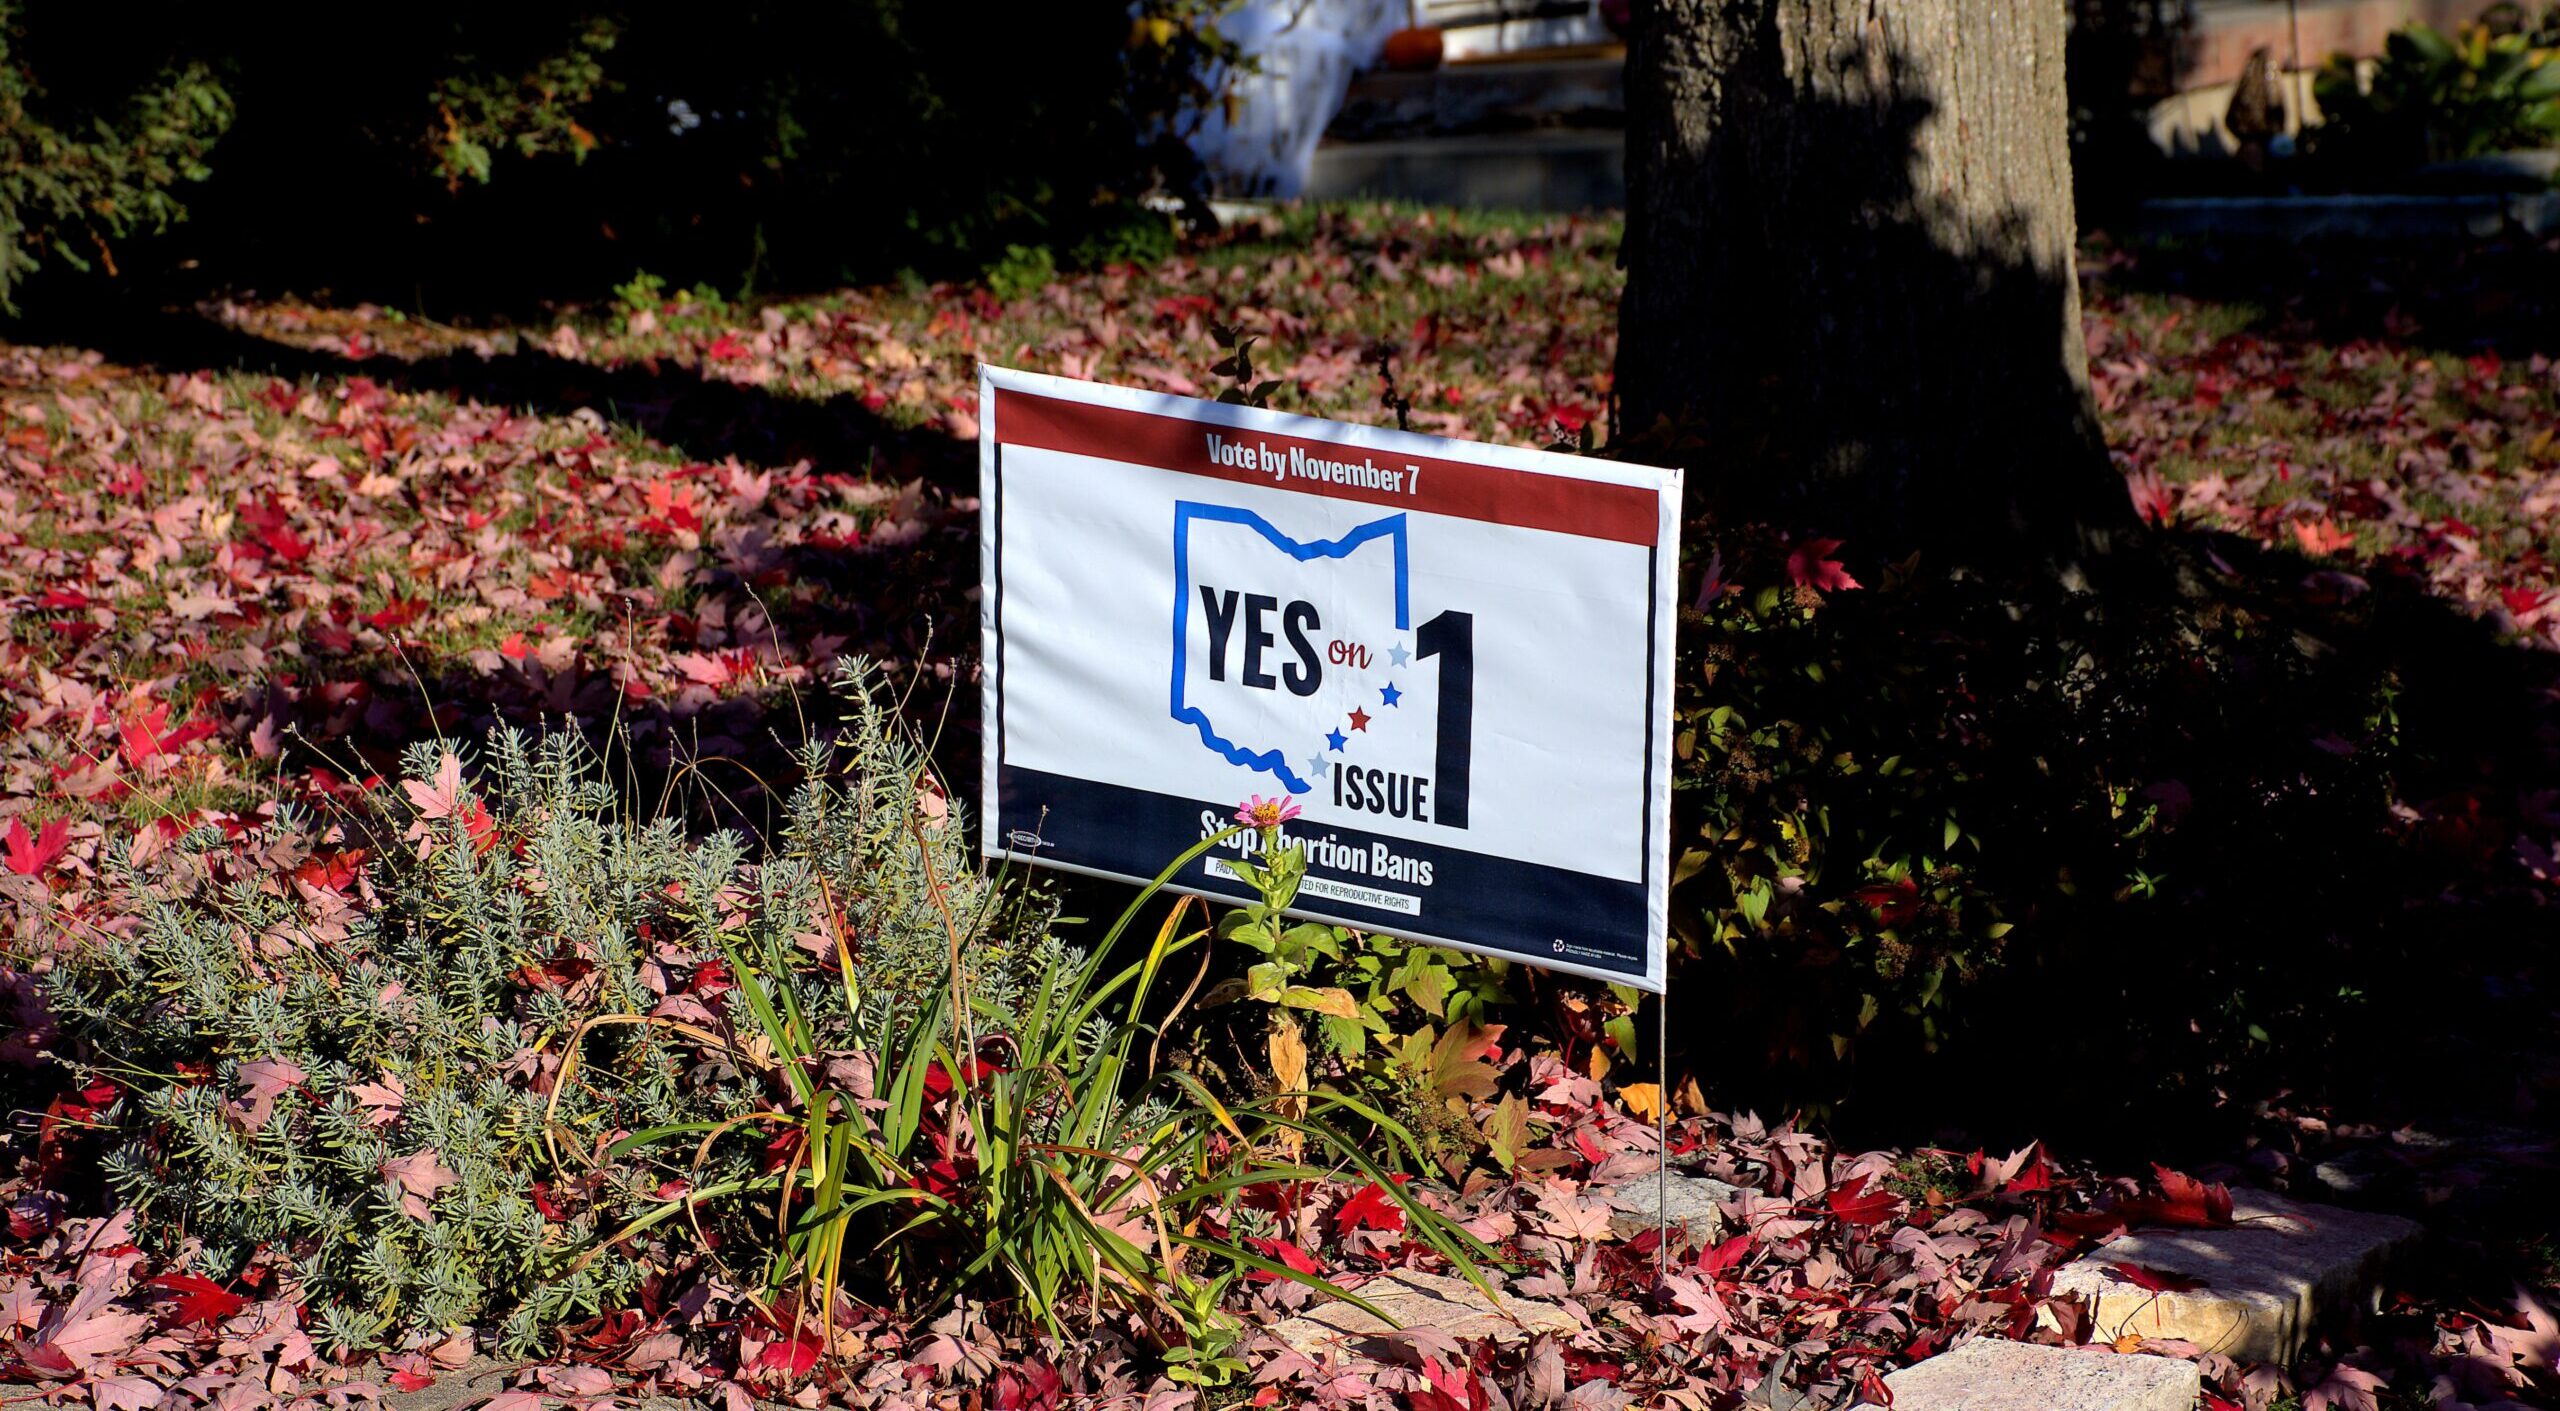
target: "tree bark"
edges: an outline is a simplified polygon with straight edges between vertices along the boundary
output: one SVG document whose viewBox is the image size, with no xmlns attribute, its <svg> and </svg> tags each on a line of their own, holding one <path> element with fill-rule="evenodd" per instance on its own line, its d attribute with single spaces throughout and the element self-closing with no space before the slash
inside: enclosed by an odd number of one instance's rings
<svg viewBox="0 0 2560 1411">
<path fill-rule="evenodd" d="M 1621 432 L 1691 445 L 1692 482 L 1712 504 L 1919 542 L 2042 541 L 2072 555 L 2132 523 L 2126 492 L 2104 449 L 2089 392 L 2072 252 L 2076 235 L 2066 127 L 2064 0 L 1639 0 L 1627 68 L 1629 204 L 1617 379 Z"/>
</svg>

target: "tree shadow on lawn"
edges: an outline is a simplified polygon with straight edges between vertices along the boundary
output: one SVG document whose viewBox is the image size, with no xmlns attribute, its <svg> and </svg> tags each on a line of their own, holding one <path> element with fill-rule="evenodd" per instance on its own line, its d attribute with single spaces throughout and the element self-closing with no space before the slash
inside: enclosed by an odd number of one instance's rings
<svg viewBox="0 0 2560 1411">
<path fill-rule="evenodd" d="M 761 834 L 797 782 L 797 748 L 839 723 L 843 704 L 811 647 L 825 640 L 878 662 L 948 779 L 975 780 L 977 695 L 972 676 L 977 565 L 975 517 L 962 497 L 976 492 L 976 448 L 939 431 L 898 427 L 843 394 L 819 402 L 710 378 L 677 365 L 601 367 L 533 349 L 483 358 L 467 350 L 411 360 L 384 355 L 358 359 L 269 339 L 186 311 L 127 307 L 56 325 L 38 322 L 20 337 L 96 349 L 117 363 L 167 374 L 241 370 L 293 380 L 367 378 L 390 390 L 475 400 L 491 407 L 562 417 L 588 409 L 698 462 L 734 459 L 753 470 L 809 461 L 819 470 L 891 486 L 919 480 L 931 490 L 915 537 L 842 548 L 760 543 L 729 553 L 705 544 L 703 597 L 740 604 L 713 640 L 686 614 L 670 615 L 668 649 L 712 654 L 771 645 L 794 667 L 779 684 L 760 668 L 712 688 L 672 679 L 644 699 L 583 662 L 481 652 L 462 660 L 408 643 L 401 651 L 351 655 L 305 633 L 305 659 L 329 684 L 260 684 L 229 704 L 234 730 L 336 773 L 396 775 L 402 750 L 422 740 L 474 741 L 500 725 L 540 729 L 571 722 L 604 754 L 635 806 L 673 805 L 695 825 L 740 826 Z"/>
<path fill-rule="evenodd" d="M 1857 1008 L 1873 957 L 1801 930 L 1769 952 L 1695 955 L 1677 967 L 1675 1067 L 1700 1072 L 1718 1101 L 1780 1110 L 1843 1079 L 1842 1135 L 1909 1142 L 1951 1128 L 2017 1144 L 2038 1136 L 2129 1160 L 2230 1151 L 2266 1099 L 2328 1104 L 2363 1121 L 2512 1114 L 2547 1057 L 2532 1036 L 2553 1032 L 2546 907 L 2516 860 L 2518 842 L 2553 834 L 2533 798 L 2553 786 L 2560 661 L 2513 645 L 2387 566 L 2360 574 L 2227 535 L 2169 530 L 2117 550 L 2144 565 L 2083 593 L 2040 574 L 1956 578 L 1832 595 L 1840 658 L 1828 690 L 1791 717 L 1962 777 L 1941 786 L 1984 850 L 1963 860 L 2020 926 L 1997 965 L 1940 1011 L 1935 1036 L 1887 1014 L 1843 1071 L 1822 1060 L 1828 1021 Z M 361 740 L 384 762 L 431 720 L 464 740 L 495 724 L 577 720 L 630 771 L 618 782 L 646 808 L 673 789 L 689 821 L 762 831 L 796 780 L 790 747 L 835 719 L 816 682 L 685 706 L 618 707 L 609 681 L 526 661 L 484 673 L 459 661 L 376 663 L 375 702 L 339 721 L 292 715 L 312 738 Z M 908 619 L 904 661 L 973 654 L 974 521 L 878 556 L 801 550 L 785 571 L 827 585 L 809 610 L 775 628 L 793 638 L 883 607 Z M 966 798 L 977 779 L 977 694 L 964 674 L 922 682 L 911 704 L 949 781 Z M 1078 882 L 1077 911 L 1110 915 L 1118 892 Z M 2123 896 L 2135 867 L 2158 877 L 2156 897 Z M 1691 838 L 1699 820 L 1684 793 L 1674 837 Z M 696 455 L 743 444 L 695 433 Z M 1684 891 L 1674 908 L 1716 904 Z M 2147 841 L 2127 838 L 2156 809 Z"/>
<path fill-rule="evenodd" d="M 1776 1110 L 1833 1098 L 1843 1136 L 1891 1142 L 1955 1126 L 1986 1140 L 2045 1138 L 2149 1159 L 2181 1146 L 2223 1153 L 2258 1105 L 2287 1093 L 2393 1119 L 2459 1107 L 2511 1114 L 2553 1025 L 2547 972 L 2551 909 L 2513 857 L 2556 784 L 2553 657 L 2501 644 L 2492 630 L 2386 571 L 2363 576 L 2216 534 L 2124 532 L 2093 592 L 2032 572 L 1946 573 L 1930 548 L 1910 589 L 1835 593 L 1824 609 L 1825 688 L 1752 723 L 1804 727 L 1922 770 L 1911 789 L 1839 798 L 1831 823 L 1935 835 L 1944 813 L 1885 818 L 1952 799 L 1984 847 L 1963 864 L 2019 926 L 1998 963 L 1920 1021 L 1888 1009 L 1837 1063 L 1830 1042 L 1879 984 L 1873 930 L 1843 929 L 1820 904 L 1853 905 L 1854 878 L 1773 905 L 1767 931 L 1730 953 L 1709 943 L 1677 964 L 1674 1068 L 1699 1072 L 1717 1103 Z M 887 425 L 849 397 L 811 403 L 672 367 L 603 369 L 542 353 L 352 362 L 182 316 L 155 315 L 69 334 L 121 361 L 177 372 L 222 367 L 345 376 L 561 414 L 590 406 L 694 457 L 848 465 L 871 457 L 950 491 L 975 487 L 968 445 Z M 700 703 L 629 705 L 592 673 L 433 659 L 368 663 L 366 700 L 244 699 L 235 720 L 292 723 L 328 751 L 352 746 L 380 770 L 409 742 L 571 717 L 600 741 L 629 726 L 627 791 L 645 803 L 679 780 L 693 821 L 757 828 L 792 782 L 788 745 L 830 717 L 812 681 Z M 909 664 L 948 654 L 961 669 L 912 695 L 947 777 L 965 797 L 977 776 L 976 689 L 966 681 L 977 561 L 974 518 L 962 517 L 912 544 L 865 553 L 794 549 L 777 571 L 822 587 L 775 630 L 800 639 L 866 613 L 898 619 L 899 631 L 865 632 Z M 1974 252 L 1905 259 L 1904 309 L 1961 311 L 1969 292 L 2010 282 L 2010 311 L 2062 297 L 2057 275 Z M 1713 709 L 1731 687 L 1699 687 L 1696 654 L 1717 644 L 1695 619 L 1684 628 L 1685 707 Z M 1690 924 L 1732 914 L 1710 870 L 1673 899 Z M 1702 842 L 1699 773 L 1677 796 L 1674 855 Z M 1736 552 L 1725 507 L 1712 504 L 1691 553 Z M 1870 209 L 1831 189 L 1821 208 L 1843 222 Z M 1899 537 L 1875 521 L 1860 572 Z M 1747 805 L 1763 824 L 1794 806 L 1773 795 Z M 1843 438 L 1875 430 L 1872 417 L 1822 423 Z M 2127 892 L 2136 865 L 2157 879 L 2149 900 Z M 1790 518 L 1821 527 L 1825 506 L 1798 502 Z M 1708 502 L 1736 477 L 1696 476 Z M 1877 114 L 1861 107 L 1846 122 L 1871 137 Z M 1775 559 L 1745 583 L 1786 583 Z M 1923 927 L 1896 941 L 1930 959 Z"/>
<path fill-rule="evenodd" d="M 464 350 L 411 360 L 384 355 L 356 359 L 279 341 L 184 310 L 108 305 L 33 321 L 20 340 L 98 349 L 115 361 L 172 373 L 217 369 L 270 373 L 281 378 L 362 376 L 399 391 L 435 393 L 554 416 L 590 409 L 696 460 L 716 461 L 733 456 L 750 466 L 779 466 L 806 458 L 827 469 L 899 481 L 919 476 L 943 491 L 970 493 L 976 484 L 976 448 L 939 431 L 899 427 L 846 393 L 818 399 L 779 394 L 758 386 L 705 377 L 696 369 L 669 362 L 607 366 L 566 358 L 532 346 L 486 356 Z"/>
<path fill-rule="evenodd" d="M 2432 594 L 2409 561 L 2317 561 L 2224 534 L 2138 525 L 2120 475 L 2076 433 L 2097 414 L 2048 349 L 2075 305 L 2073 273 L 2039 257 L 2035 217 L 1920 175 L 1922 143 L 1948 141 L 1927 72 L 1868 29 L 1785 49 L 1773 28 L 1719 58 L 1735 122 L 1653 139 L 1671 190 L 1723 192 L 1722 205 L 1673 208 L 1640 230 L 1647 194 L 1631 151 L 1630 309 L 1650 279 L 1674 292 L 1644 312 L 1660 336 L 1621 347 L 1620 385 L 1690 412 L 1627 446 L 1629 459 L 1691 468 L 1690 590 L 1712 550 L 1737 592 L 1684 622 L 1672 852 L 1692 879 L 1674 894 L 1673 1067 L 1696 1070 L 1716 1104 L 1823 1111 L 1852 1148 L 1946 1133 L 2146 1161 L 2185 1151 L 2227 1156 L 2272 1107 L 2331 1105 L 2343 1121 L 2529 1112 L 2560 1074 L 2551 949 L 2560 857 L 2537 880 L 2525 855 L 2560 838 L 2560 654 L 2517 646 Z M 1812 535 L 1847 537 L 1864 590 L 1824 593 L 1809 627 L 1789 615 L 1823 573 Z M 1666 239 L 1680 256 L 1649 272 L 1643 247 Z M 1987 935 L 1986 906 L 2014 931 Z"/>
<path fill-rule="evenodd" d="M 2127 292 L 2181 296 L 2253 312 L 2241 330 L 2263 339 L 2304 344 L 2341 344 L 2363 340 L 2512 358 L 2560 354 L 2560 237 L 2535 237 L 2513 230 L 2491 238 L 2435 241 L 2365 242 L 2326 240 L 2286 243 L 2262 240 L 2130 242 L 2118 250 L 2101 248 L 2096 281 Z"/>
<path fill-rule="evenodd" d="M 1883 1143 L 1940 1133 L 2017 1146 L 2038 1137 L 2126 1161 L 2227 1156 L 2287 1109 L 2358 1123 L 2548 1120 L 2560 1086 L 2560 917 L 2560 654 L 2511 644 L 2491 623 L 2463 615 L 2395 565 L 2316 561 L 2227 534 L 2172 529 L 2135 548 L 2167 581 L 2132 574 L 2088 595 L 2032 579 L 1919 581 L 1833 597 L 1830 676 L 1798 716 L 1867 767 L 1892 755 L 1911 787 L 1815 794 L 1832 849 L 1860 837 L 1885 858 L 1929 856 L 1958 895 L 1994 898 L 2015 932 L 1988 946 L 1924 902 L 1895 938 L 1879 939 L 1873 895 L 1835 883 L 1773 912 L 1775 946 L 1689 968 L 1721 1021 L 1818 1073 L 1832 1032 L 1857 1034 L 1839 1083 L 1841 1129 Z M 1726 1034 L 1703 1069 L 1748 1072 L 1754 1056 Z M 1944 997 L 1899 1014 L 1893 998 L 1912 1001 L 1931 967 L 1944 967 Z M 1871 992 L 1888 1000 L 1865 1034 L 1845 1021 Z M 1827 900 L 1855 911 L 1859 925 L 1841 928 L 1814 913 Z M 1935 848 L 1942 817 L 1960 822 L 1968 841 Z"/>
</svg>

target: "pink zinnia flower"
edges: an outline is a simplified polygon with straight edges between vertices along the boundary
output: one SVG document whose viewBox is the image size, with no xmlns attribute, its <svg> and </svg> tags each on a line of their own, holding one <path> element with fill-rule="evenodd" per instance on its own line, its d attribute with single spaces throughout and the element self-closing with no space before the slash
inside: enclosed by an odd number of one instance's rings
<svg viewBox="0 0 2560 1411">
<path fill-rule="evenodd" d="M 1234 815 L 1238 822 L 1245 826 L 1263 830 L 1273 829 L 1300 816 L 1301 811 L 1294 801 L 1282 795 L 1267 799 L 1256 794 L 1239 806 Z"/>
</svg>

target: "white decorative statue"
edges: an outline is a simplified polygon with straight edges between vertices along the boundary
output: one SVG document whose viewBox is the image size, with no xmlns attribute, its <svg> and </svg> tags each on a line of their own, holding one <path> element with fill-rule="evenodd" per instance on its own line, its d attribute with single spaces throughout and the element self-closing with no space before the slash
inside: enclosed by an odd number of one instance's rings
<svg viewBox="0 0 2560 1411">
<path fill-rule="evenodd" d="M 1304 188 L 1316 146 L 1343 102 L 1351 77 L 1377 61 L 1387 36 L 1407 23 L 1407 0 L 1248 0 L 1219 20 L 1219 28 L 1256 62 L 1256 70 L 1233 79 L 1233 100 L 1224 111 L 1211 112 L 1190 139 L 1222 191 L 1239 195 L 1293 198 Z"/>
</svg>

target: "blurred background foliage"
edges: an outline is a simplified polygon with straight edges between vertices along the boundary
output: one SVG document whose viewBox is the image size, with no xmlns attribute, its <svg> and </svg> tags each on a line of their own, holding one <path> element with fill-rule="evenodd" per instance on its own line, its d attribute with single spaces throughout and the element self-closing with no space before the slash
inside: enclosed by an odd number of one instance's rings
<svg viewBox="0 0 2560 1411">
<path fill-rule="evenodd" d="M 1197 199 L 1200 176 L 1181 135 L 1219 96 L 1204 76 L 1233 70 L 1212 20 L 1225 0 L 1088 1 L 1007 9 L 999 23 L 979 9 L 910 0 L 726 7 L 456 5 L 356 10 L 298 0 L 255 8 L 13 3 L 0 16 L 0 295 L 18 302 L 29 275 L 100 271 L 138 282 L 218 268 L 231 286 L 434 303 L 441 296 L 502 305 L 566 291 L 584 294 L 637 268 L 735 290 L 834 283 L 906 267 L 980 267 L 1014 245 L 1107 251 L 1167 219 L 1135 203 L 1151 190 Z"/>
<path fill-rule="evenodd" d="M 2364 74 L 2349 56 L 2333 55 L 2318 73 L 2315 92 L 2325 121 L 2314 133 L 2314 155 L 2341 148 L 2347 158 L 2400 169 L 2560 145 L 2560 4 L 2533 21 L 2512 6 L 2494 22 L 2463 26 L 2452 36 L 2415 23 L 2391 34 L 2383 56 Z"/>
</svg>

